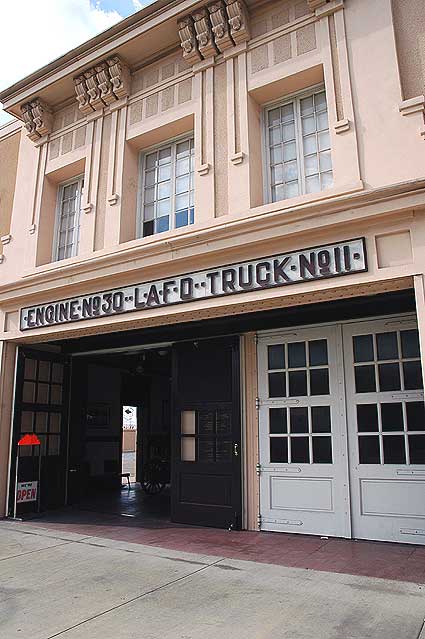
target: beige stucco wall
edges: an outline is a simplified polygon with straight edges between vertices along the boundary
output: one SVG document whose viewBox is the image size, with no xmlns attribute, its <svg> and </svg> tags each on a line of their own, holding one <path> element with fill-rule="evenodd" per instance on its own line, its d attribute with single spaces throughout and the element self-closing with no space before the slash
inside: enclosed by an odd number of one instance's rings
<svg viewBox="0 0 425 639">
<path fill-rule="evenodd" d="M 20 130 L 8 135 L 2 139 L 2 134 L 0 128 L 0 237 L 7 236 L 10 232 L 10 228 L 14 197 L 16 177 L 18 161 L 20 136 Z M 0 242 L 0 255 L 3 251 L 3 246 Z M 8 125 L 7 129 L 12 128 Z"/>
<path fill-rule="evenodd" d="M 12 237 L 2 248 L 5 258 L 0 264 L 0 338 L 9 344 L 39 342 L 263 310 L 415 287 L 420 318 L 425 317 L 423 278 L 425 271 L 425 226 L 424 115 L 422 102 L 405 103 L 423 93 L 423 16 L 415 17 L 421 2 L 414 0 L 334 0 L 310 11 L 307 1 L 293 0 L 259 3 L 248 0 L 251 16 L 251 39 L 191 65 L 181 55 L 176 24 L 178 2 L 152 24 L 150 38 L 137 29 L 124 47 L 124 35 L 68 62 L 69 68 L 38 81 L 37 92 L 52 103 L 54 127 L 49 137 L 34 144 L 25 134 L 0 141 L 0 156 L 12 139 L 19 148 L 13 209 L 0 222 Z M 367 273 L 193 302 L 179 306 L 152 308 L 124 315 L 38 329 L 24 333 L 19 330 L 19 311 L 22 307 L 242 261 L 360 236 L 366 237 L 369 266 Z M 324 84 L 327 93 L 334 178 L 332 189 L 271 204 L 264 190 L 263 109 L 270 103 L 307 88 Z M 140 153 L 150 146 L 193 131 L 195 142 L 195 225 L 145 238 L 137 238 L 137 205 Z M 83 117 L 76 104 L 71 77 L 105 54 L 117 51 L 130 63 L 132 78 L 130 95 L 112 106 Z M 85 183 L 79 256 L 60 262 L 51 263 L 56 191 L 61 181 L 84 173 Z M 251 486 L 255 485 L 255 415 L 247 413 L 247 476 Z M 255 354 L 252 336 L 245 338 L 247 393 L 252 398 L 255 388 Z M 246 493 L 247 523 L 255 528 L 255 491 Z M 193 9 L 194 0 L 181 0 L 181 14 Z M 425 327 L 420 319 L 421 338 L 425 347 Z M 7 166 L 10 184 L 14 168 Z M 28 97 L 23 87 L 22 102 Z"/>
<path fill-rule="evenodd" d="M 424 3 L 420 0 L 392 0 L 393 15 L 401 82 L 404 99 L 409 99 L 423 94 L 425 90 L 425 18 Z"/>
</svg>

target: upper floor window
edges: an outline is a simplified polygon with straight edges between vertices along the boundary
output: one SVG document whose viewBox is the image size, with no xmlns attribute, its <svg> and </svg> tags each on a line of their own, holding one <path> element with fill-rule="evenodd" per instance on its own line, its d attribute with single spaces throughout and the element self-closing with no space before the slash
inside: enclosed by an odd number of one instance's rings
<svg viewBox="0 0 425 639">
<path fill-rule="evenodd" d="M 142 196 L 141 200 L 142 236 L 144 237 L 169 230 L 186 226 L 194 223 L 194 137 L 188 137 L 160 147 L 145 154 L 142 159 Z"/>
<path fill-rule="evenodd" d="M 266 128 L 267 164 L 269 199 L 274 202 L 307 193 L 315 193 L 332 186 L 333 179 L 327 105 L 325 90 L 320 90 L 309 95 L 304 95 L 270 108 L 266 109 Z"/>
<path fill-rule="evenodd" d="M 72 257 L 78 254 L 78 250 L 80 229 L 80 220 L 81 204 L 84 181 L 82 176 L 59 186 L 58 199 L 56 218 L 56 225 L 54 255 L 54 260 L 60 260 Z"/>
</svg>

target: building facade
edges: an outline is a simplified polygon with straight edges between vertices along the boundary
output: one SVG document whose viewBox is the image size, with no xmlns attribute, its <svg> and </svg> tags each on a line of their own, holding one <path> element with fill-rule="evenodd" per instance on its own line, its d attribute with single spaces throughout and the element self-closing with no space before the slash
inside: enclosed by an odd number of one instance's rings
<svg viewBox="0 0 425 639">
<path fill-rule="evenodd" d="M 1 342 L 0 427 L 0 515 L 14 512 L 16 483 L 26 479 L 17 468 L 20 435 L 35 432 L 41 441 L 40 502 L 42 509 L 74 503 L 91 477 L 118 473 L 120 447 L 114 430 L 123 405 L 142 406 L 140 450 L 169 450 L 172 520 L 188 523 L 425 544 L 425 419 L 422 372 L 425 349 L 425 187 L 424 150 L 425 20 L 420 0 L 227 0 L 221 1 L 159 0 L 1 93 L 4 108 L 19 120 L 0 129 L 0 338 Z M 26 449 L 19 467 L 31 474 L 37 452 Z"/>
</svg>

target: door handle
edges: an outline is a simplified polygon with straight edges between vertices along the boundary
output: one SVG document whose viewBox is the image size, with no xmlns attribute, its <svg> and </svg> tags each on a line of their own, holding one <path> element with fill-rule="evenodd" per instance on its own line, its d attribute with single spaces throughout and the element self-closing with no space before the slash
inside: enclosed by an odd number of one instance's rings
<svg viewBox="0 0 425 639">
<path fill-rule="evenodd" d="M 239 456 L 239 445 L 238 443 L 234 443 L 233 448 L 234 456 L 237 457 Z"/>
<path fill-rule="evenodd" d="M 71 468 L 73 469 L 69 469 L 69 473 L 74 473 L 78 472 L 76 468 Z"/>
</svg>

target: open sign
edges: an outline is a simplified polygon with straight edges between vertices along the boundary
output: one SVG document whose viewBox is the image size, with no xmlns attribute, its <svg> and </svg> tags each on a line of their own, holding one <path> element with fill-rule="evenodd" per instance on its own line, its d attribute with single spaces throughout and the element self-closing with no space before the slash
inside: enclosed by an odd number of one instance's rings
<svg viewBox="0 0 425 639">
<path fill-rule="evenodd" d="M 38 481 L 33 481 L 31 482 L 22 482 L 18 483 L 17 498 L 17 503 L 33 502 L 37 500 Z"/>
</svg>

